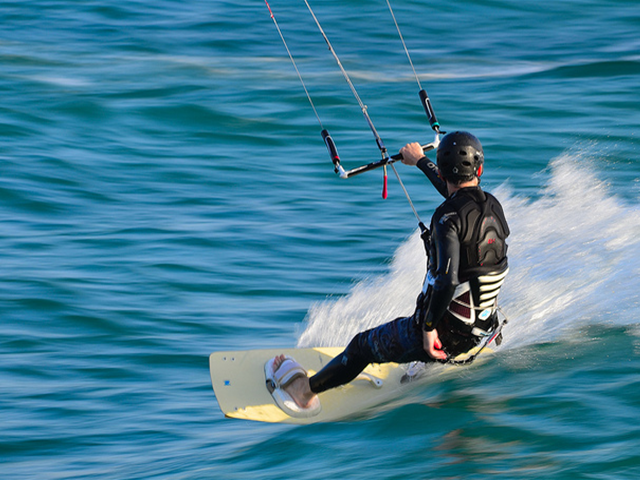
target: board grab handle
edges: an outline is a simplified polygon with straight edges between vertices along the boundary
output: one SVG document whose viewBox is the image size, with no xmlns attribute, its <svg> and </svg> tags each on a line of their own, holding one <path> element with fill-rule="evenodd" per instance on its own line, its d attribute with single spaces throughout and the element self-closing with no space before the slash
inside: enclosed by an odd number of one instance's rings
<svg viewBox="0 0 640 480">
<path fill-rule="evenodd" d="M 354 381 L 359 380 L 363 380 L 369 382 L 377 389 L 378 389 L 382 388 L 383 384 L 383 380 L 370 374 L 365 372 L 361 372 L 354 380 Z"/>
</svg>

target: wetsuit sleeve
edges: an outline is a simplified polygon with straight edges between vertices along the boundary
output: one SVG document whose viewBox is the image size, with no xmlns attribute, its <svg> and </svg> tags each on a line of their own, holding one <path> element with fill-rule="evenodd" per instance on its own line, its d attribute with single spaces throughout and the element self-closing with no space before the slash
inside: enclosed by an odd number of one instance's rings
<svg viewBox="0 0 640 480">
<path fill-rule="evenodd" d="M 434 163 L 425 156 L 417 162 L 417 166 L 427 177 L 436 189 L 443 197 L 448 198 L 448 193 L 446 183 L 443 179 L 439 177 L 438 170 L 436 164 Z"/>
<path fill-rule="evenodd" d="M 433 330 L 444 316 L 447 309 L 453 298 L 455 290 L 459 283 L 458 273 L 460 265 L 460 243 L 458 233 L 460 228 L 457 213 L 452 216 L 444 215 L 432 228 L 432 232 L 437 262 L 437 267 L 428 306 L 423 325 L 424 330 L 429 331 Z"/>
</svg>

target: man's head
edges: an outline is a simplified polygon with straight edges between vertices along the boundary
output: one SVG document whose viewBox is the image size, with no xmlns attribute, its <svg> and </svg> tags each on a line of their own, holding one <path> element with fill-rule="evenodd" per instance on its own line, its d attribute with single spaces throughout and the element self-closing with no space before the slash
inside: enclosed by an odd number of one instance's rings
<svg viewBox="0 0 640 480">
<path fill-rule="evenodd" d="M 441 175 L 446 181 L 456 185 L 470 181 L 481 176 L 483 170 L 484 156 L 482 146 L 479 140 L 473 135 L 467 132 L 457 131 L 445 135 L 442 139 L 437 150 L 437 165 Z"/>
</svg>

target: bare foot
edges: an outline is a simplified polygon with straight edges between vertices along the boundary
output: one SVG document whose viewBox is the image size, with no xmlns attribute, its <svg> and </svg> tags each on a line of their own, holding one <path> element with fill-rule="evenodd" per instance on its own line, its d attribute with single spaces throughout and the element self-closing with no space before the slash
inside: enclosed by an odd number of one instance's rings
<svg viewBox="0 0 640 480">
<path fill-rule="evenodd" d="M 309 383 L 309 378 L 305 376 L 299 376 L 288 384 L 283 390 L 289 394 L 299 407 L 304 408 L 308 408 L 310 403 L 317 395 L 311 391 Z M 276 371 L 282 364 L 286 358 L 283 354 L 275 357 L 273 366 L 273 370 Z"/>
</svg>

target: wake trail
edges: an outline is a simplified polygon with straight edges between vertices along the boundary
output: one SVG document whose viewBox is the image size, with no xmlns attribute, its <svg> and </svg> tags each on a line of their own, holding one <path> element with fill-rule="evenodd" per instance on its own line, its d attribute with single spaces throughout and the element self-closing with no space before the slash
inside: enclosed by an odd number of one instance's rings
<svg viewBox="0 0 640 480">
<path fill-rule="evenodd" d="M 605 183 L 598 179 L 589 152 L 570 152 L 550 162 L 551 178 L 537 199 L 516 196 L 504 185 L 492 191 L 501 201 L 512 232 L 508 240 L 510 271 L 499 298 L 500 304 L 510 321 L 505 328 L 505 340 L 501 348 L 510 348 L 556 340 L 569 331 L 591 324 L 628 325 L 639 323 L 640 291 L 640 204 L 623 201 L 610 193 Z M 358 332 L 413 312 L 417 295 L 421 288 L 426 266 L 424 249 L 417 231 L 395 251 L 388 274 L 359 282 L 348 295 L 337 299 L 331 298 L 312 306 L 307 316 L 305 328 L 298 341 L 298 346 L 344 346 Z"/>
</svg>

